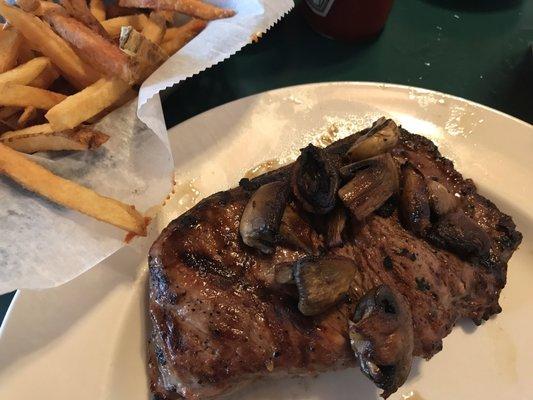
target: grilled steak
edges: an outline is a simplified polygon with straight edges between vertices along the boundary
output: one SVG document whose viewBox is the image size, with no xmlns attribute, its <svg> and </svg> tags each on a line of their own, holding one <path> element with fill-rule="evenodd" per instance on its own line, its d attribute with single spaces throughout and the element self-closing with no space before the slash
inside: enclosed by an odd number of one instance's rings
<svg viewBox="0 0 533 400">
<path fill-rule="evenodd" d="M 442 349 L 442 341 L 459 318 L 466 317 L 478 324 L 502 310 L 497 301 L 506 281 L 507 262 L 522 239 L 511 218 L 478 193 L 472 180 L 463 178 L 428 139 L 400 129 L 398 142 L 384 154 L 353 166 L 346 156 L 368 158 L 366 146 L 353 146 L 370 132 L 366 130 L 334 143 L 325 149 L 306 149 L 297 163 L 243 182 L 236 188 L 212 195 L 169 224 L 152 247 L 149 255 L 151 336 L 149 364 L 152 393 L 159 399 L 205 399 L 228 393 L 243 384 L 265 376 L 304 375 L 357 365 L 389 395 L 407 378 L 412 355 L 428 359 Z M 243 217 L 258 210 L 264 210 L 263 230 L 257 234 L 254 218 L 246 225 Z M 275 192 L 275 203 L 261 203 L 260 196 L 268 196 Z M 318 278 L 329 282 L 324 288 L 314 287 Z M 286 203 L 283 216 L 274 205 Z M 347 293 L 343 276 L 351 276 Z M 244 211 L 253 196 L 253 208 Z M 354 170 L 360 180 L 353 183 Z M 365 194 L 354 200 L 361 189 Z"/>
</svg>

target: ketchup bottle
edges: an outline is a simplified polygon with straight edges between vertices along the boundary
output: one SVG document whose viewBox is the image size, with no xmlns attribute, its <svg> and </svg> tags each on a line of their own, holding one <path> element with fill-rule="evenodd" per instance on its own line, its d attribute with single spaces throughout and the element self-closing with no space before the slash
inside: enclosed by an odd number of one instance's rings
<svg viewBox="0 0 533 400">
<path fill-rule="evenodd" d="M 358 41 L 372 38 L 380 33 L 384 26 L 393 4 L 393 0 L 306 0 L 301 2 L 300 6 L 307 20 L 314 30 L 330 38 L 346 41 Z"/>
</svg>

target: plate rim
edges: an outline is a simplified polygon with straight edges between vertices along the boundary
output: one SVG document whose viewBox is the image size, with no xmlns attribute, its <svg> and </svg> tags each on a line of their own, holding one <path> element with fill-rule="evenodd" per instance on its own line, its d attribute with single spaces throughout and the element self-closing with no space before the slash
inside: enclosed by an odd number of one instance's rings
<svg viewBox="0 0 533 400">
<path fill-rule="evenodd" d="M 295 89 L 308 87 L 331 86 L 343 86 L 364 87 L 384 89 L 394 89 L 404 91 L 415 91 L 419 94 L 430 94 L 444 96 L 445 98 L 460 102 L 494 113 L 519 124 L 531 130 L 533 135 L 533 125 L 525 121 L 504 112 L 474 101 L 458 96 L 430 89 L 414 86 L 393 83 L 370 81 L 324 81 L 322 82 L 312 82 L 294 85 L 283 86 L 275 89 L 271 89 L 235 99 L 204 111 L 185 120 L 166 130 L 168 134 L 172 134 L 172 132 L 183 124 L 202 116 L 205 114 L 226 106 L 258 96 L 261 96 L 266 94 L 275 93 L 291 89 Z"/>
</svg>

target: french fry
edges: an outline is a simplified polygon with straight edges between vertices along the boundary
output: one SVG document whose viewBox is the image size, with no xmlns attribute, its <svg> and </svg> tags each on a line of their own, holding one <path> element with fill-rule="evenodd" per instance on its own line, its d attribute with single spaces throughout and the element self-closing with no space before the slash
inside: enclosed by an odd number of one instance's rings
<svg viewBox="0 0 533 400">
<path fill-rule="evenodd" d="M 212 20 L 231 17 L 235 15 L 234 10 L 221 8 L 215 6 L 198 0 L 119 0 L 119 5 L 123 7 L 128 7 L 147 8 L 161 10 L 175 11 L 197 18 L 208 20 Z"/>
<path fill-rule="evenodd" d="M 102 25 L 107 32 L 111 37 L 119 37 L 122 26 L 131 26 L 138 31 L 142 31 L 148 19 L 145 14 L 136 14 L 132 15 L 127 15 L 114 18 L 103 21 Z"/>
<path fill-rule="evenodd" d="M 8 5 L 0 0 L 0 14 L 5 18 L 25 37 L 28 42 L 46 56 L 62 71 L 65 78 L 77 88 L 81 89 L 97 81 L 100 75 L 92 68 L 81 60 L 81 59 L 65 41 L 53 32 L 49 26 L 38 18 L 14 7 Z"/>
<path fill-rule="evenodd" d="M 107 32 L 102 26 L 100 22 L 91 12 L 87 4 L 86 0 L 60 0 L 61 3 L 65 8 L 70 15 L 87 26 L 88 27 L 101 36 L 107 39 L 111 39 L 110 38 Z"/>
<path fill-rule="evenodd" d="M 101 111 L 117 102 L 130 88 L 128 84 L 121 80 L 116 78 L 103 78 L 85 89 L 73 95 L 68 97 L 62 102 L 48 111 L 45 116 L 55 131 L 57 131 L 74 128 L 97 114 Z"/>
<path fill-rule="evenodd" d="M 19 49 L 22 42 L 22 38 L 20 34 L 14 29 L 9 29 L 5 30 L 0 30 L 0 74 L 11 69 L 16 65 L 18 54 Z"/>
<path fill-rule="evenodd" d="M 11 136 L 23 135 L 46 134 L 53 133 L 54 131 L 50 124 L 42 124 L 40 125 L 36 125 L 32 126 L 22 129 L 14 130 L 9 132 L 5 132 L 3 136 L 2 135 L 2 140 L 9 138 Z"/>
<path fill-rule="evenodd" d="M 172 11 L 164 10 L 159 10 L 158 12 L 168 23 L 173 24 L 176 16 L 176 12 Z"/>
<path fill-rule="evenodd" d="M 36 152 L 45 151 L 75 151 L 92 150 L 98 148 L 108 140 L 109 136 L 103 133 L 88 127 L 81 127 L 80 129 L 57 132 L 52 131 L 49 124 L 44 124 L 16 131 L 6 132 L 0 137 L 0 143 L 20 152 L 31 154 Z"/>
<path fill-rule="evenodd" d="M 1 136 L 6 130 L 9 131 L 17 128 L 17 122 L 18 118 L 17 114 L 21 111 L 20 107 L 7 106 L 0 108 L 0 122 L 2 126 L 0 126 Z"/>
<path fill-rule="evenodd" d="M 17 124 L 18 127 L 22 128 L 26 127 L 29 123 L 30 122 L 37 118 L 38 114 L 38 112 L 36 108 L 32 106 L 28 106 L 30 107 L 26 107 L 18 119 Z"/>
<path fill-rule="evenodd" d="M 47 68 L 33 80 L 27 86 L 31 86 L 45 89 L 51 86 L 54 81 L 59 78 L 59 74 L 56 68 L 52 65 Z"/>
<path fill-rule="evenodd" d="M 97 20 L 101 22 L 106 20 L 106 12 L 105 5 L 103 0 L 90 0 L 89 8 L 91 12 Z"/>
<path fill-rule="evenodd" d="M 0 85 L 6 83 L 15 83 L 23 85 L 27 85 L 39 76 L 46 69 L 51 67 L 51 61 L 46 57 L 39 57 L 31 60 L 26 63 L 19 66 L 15 68 L 0 74 Z"/>
<path fill-rule="evenodd" d="M 132 8 L 120 7 L 117 3 L 114 3 L 106 5 L 106 19 L 113 19 L 117 17 L 124 16 L 139 14 L 140 10 L 137 8 Z"/>
<path fill-rule="evenodd" d="M 38 15 L 41 15 L 42 12 L 40 11 L 41 7 L 41 3 L 40 0 L 16 0 L 17 5 L 23 10 L 30 13 Z"/>
<path fill-rule="evenodd" d="M 117 46 L 96 33 L 79 21 L 66 15 L 54 13 L 55 14 L 47 14 L 43 17 L 61 37 L 67 41 L 76 49 L 79 56 L 96 69 L 106 75 L 110 75 L 119 77 L 126 82 L 133 84 L 139 80 L 140 76 L 130 64 L 130 59 L 127 54 L 120 50 Z"/>
<path fill-rule="evenodd" d="M 207 24 L 205 20 L 193 19 L 182 26 L 176 28 L 172 28 L 168 29 L 164 39 L 167 39 L 167 34 L 168 34 L 169 39 L 164 41 L 161 45 L 161 48 L 170 56 L 176 52 L 184 46 L 204 29 Z"/>
<path fill-rule="evenodd" d="M 91 124 L 96 123 L 112 111 L 124 105 L 130 101 L 137 97 L 137 92 L 131 88 L 123 94 L 119 100 L 114 103 L 86 121 L 86 122 Z"/>
<path fill-rule="evenodd" d="M 149 40 L 131 27 L 123 27 L 120 38 L 120 48 L 127 54 L 131 56 L 131 61 L 135 68 L 136 73 L 142 81 L 151 74 L 160 65 L 165 61 L 168 57 L 161 47 Z"/>
<path fill-rule="evenodd" d="M 4 120 L 3 121 L 7 120 L 12 116 L 19 112 L 22 109 L 19 107 L 11 106 L 7 106 L 5 107 L 1 107 L 0 110 L 0 120 Z"/>
<path fill-rule="evenodd" d="M 36 56 L 35 52 L 34 52 L 26 42 L 24 38 L 23 41 L 20 46 L 19 51 L 17 58 L 17 64 L 23 64 L 35 58 Z"/>
<path fill-rule="evenodd" d="M 66 13 L 66 10 L 60 5 L 56 3 L 50 1 L 40 0 L 16 0 L 17 5 L 23 10 L 36 16 L 42 16 L 48 12 L 53 12 Z"/>
<path fill-rule="evenodd" d="M 56 203 L 80 212 L 99 220 L 136 234 L 146 236 L 146 220 L 134 207 L 110 198 L 102 196 L 90 189 L 56 175 L 38 164 L 32 161 L 26 156 L 0 143 L 0 173 L 9 177 L 27 189 Z"/>
<path fill-rule="evenodd" d="M 24 107 L 32 106 L 39 109 L 49 110 L 68 97 L 62 94 L 53 92 L 43 89 L 30 86 L 22 85 L 11 83 L 5 83 L 0 86 L 0 105 Z"/>
<path fill-rule="evenodd" d="M 145 37 L 149 40 L 156 44 L 160 44 L 162 41 L 165 34 L 166 28 L 166 21 L 164 17 L 160 13 L 156 12 L 152 12 L 149 17 L 141 33 Z"/>
</svg>

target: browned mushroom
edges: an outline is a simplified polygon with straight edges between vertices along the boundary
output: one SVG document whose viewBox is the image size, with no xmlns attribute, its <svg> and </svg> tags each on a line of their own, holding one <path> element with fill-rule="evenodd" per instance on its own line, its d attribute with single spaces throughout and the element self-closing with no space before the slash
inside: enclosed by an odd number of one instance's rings
<svg viewBox="0 0 533 400">
<path fill-rule="evenodd" d="M 285 244 L 291 247 L 305 251 L 308 255 L 318 255 L 322 240 L 319 234 L 315 232 L 312 226 L 294 210 L 292 206 L 288 204 L 283 214 L 279 230 L 280 240 Z"/>
<path fill-rule="evenodd" d="M 356 163 L 341 168 L 341 175 L 345 177 L 353 176 L 350 181 L 338 191 L 339 196 L 345 205 L 355 217 L 357 220 L 362 221 L 371 213 L 379 207 L 392 195 L 398 191 L 398 179 L 397 168 L 390 154 L 389 153 Z"/>
<path fill-rule="evenodd" d="M 397 144 L 399 137 L 399 128 L 393 120 L 382 117 L 376 121 L 368 132 L 356 140 L 354 144 L 350 148 L 347 153 L 348 158 L 352 161 L 357 161 L 369 158 L 387 152 Z"/>
<path fill-rule="evenodd" d="M 301 154 L 296 161 L 293 168 L 291 179 L 291 184 L 293 193 L 300 202 L 306 211 L 316 214 L 326 214 L 334 208 L 336 200 L 336 195 L 339 185 L 339 179 L 337 171 L 325 150 L 316 147 L 310 144 L 305 148 L 301 150 Z"/>
<path fill-rule="evenodd" d="M 294 264 L 289 262 L 285 262 L 275 266 L 275 283 L 280 284 L 278 285 L 294 284 L 294 277 L 293 272 L 294 268 Z"/>
<path fill-rule="evenodd" d="M 416 169 L 412 165 L 406 164 L 403 169 L 402 178 L 402 192 L 400 198 L 400 213 L 401 219 L 406 228 L 420 236 L 424 237 L 431 225 L 430 218 L 430 214 L 429 195 L 428 190 L 424 176 Z"/>
<path fill-rule="evenodd" d="M 488 257 L 490 248 L 490 238 L 486 232 L 461 210 L 457 210 L 447 214 L 438 220 L 434 227 L 434 231 L 441 246 L 450 250 L 462 257 L 474 256 L 479 257 Z"/>
<path fill-rule="evenodd" d="M 380 285 L 364 295 L 357 304 L 353 319 L 349 321 L 349 333 L 352 348 L 358 360 L 361 371 L 385 392 L 381 395 L 385 398 L 396 391 L 406 380 L 411 370 L 413 347 L 413 325 L 411 313 L 408 304 L 401 294 L 386 285 Z"/>
<path fill-rule="evenodd" d="M 298 307 L 301 313 L 308 316 L 317 315 L 327 310 L 341 300 L 347 293 L 356 270 L 353 260 L 344 257 L 336 256 L 327 256 L 320 258 L 315 258 L 309 257 L 298 261 L 294 267 L 294 279 L 298 290 L 299 298 Z"/>
<path fill-rule="evenodd" d="M 326 222 L 326 243 L 329 248 L 337 247 L 342 246 L 343 242 L 343 238 L 342 236 L 347 224 L 347 212 L 343 206 L 337 206 L 332 212 Z"/>
<path fill-rule="evenodd" d="M 445 186 L 434 180 L 428 180 L 427 185 L 431 210 L 434 213 L 438 216 L 442 216 L 454 210 L 458 207 L 459 203 L 458 199 L 452 194 L 448 190 Z"/>
<path fill-rule="evenodd" d="M 253 193 L 245 208 L 240 220 L 239 231 L 243 241 L 247 245 L 255 248 L 266 254 L 272 253 L 278 234 L 282 216 L 286 206 L 288 197 L 288 187 L 285 182 L 277 181 L 263 185 Z"/>
</svg>

